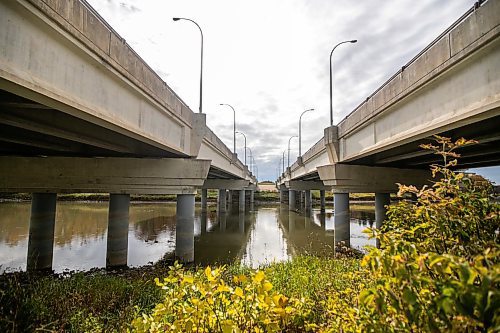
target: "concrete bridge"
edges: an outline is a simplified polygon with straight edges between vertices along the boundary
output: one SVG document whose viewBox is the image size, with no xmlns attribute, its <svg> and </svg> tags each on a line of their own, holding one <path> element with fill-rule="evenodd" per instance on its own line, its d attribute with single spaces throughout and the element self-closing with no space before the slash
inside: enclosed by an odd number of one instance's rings
<svg viewBox="0 0 500 333">
<path fill-rule="evenodd" d="M 419 186 L 427 183 L 431 177 L 428 171 L 430 163 L 439 162 L 439 157 L 419 148 L 420 143 L 429 143 L 436 134 L 456 139 L 461 137 L 478 140 L 478 144 L 466 146 L 458 152 L 462 155 L 459 163 L 461 168 L 500 165 L 500 0 L 490 0 L 481 5 L 477 4 L 467 12 L 379 88 L 337 125 L 325 128 L 323 137 L 282 174 L 277 181 L 283 201 L 288 197 L 290 210 L 295 210 L 297 198 L 301 198 L 306 210 L 311 208 L 311 189 L 321 190 L 322 210 L 325 206 L 324 190 L 334 191 L 335 213 L 335 227 L 348 223 L 349 215 L 349 192 L 374 192 L 376 196 L 376 225 L 380 225 L 385 216 L 384 205 L 390 202 L 389 193 L 397 191 L 397 183 L 411 184 Z"/>
<path fill-rule="evenodd" d="M 127 240 L 130 194 L 177 194 L 177 256 L 186 261 L 193 261 L 195 192 L 201 188 L 202 210 L 206 210 L 207 189 L 219 189 L 219 210 L 226 211 L 226 190 L 238 191 L 241 212 L 245 210 L 245 196 L 252 201 L 257 179 L 206 125 L 205 115 L 194 113 L 175 93 L 84 0 L 15 0 L 0 2 L 0 192 L 33 192 L 28 255 L 28 269 L 51 268 L 57 193 L 98 192 L 110 193 L 107 257 L 107 266 L 119 266 L 127 264 Z"/>
</svg>

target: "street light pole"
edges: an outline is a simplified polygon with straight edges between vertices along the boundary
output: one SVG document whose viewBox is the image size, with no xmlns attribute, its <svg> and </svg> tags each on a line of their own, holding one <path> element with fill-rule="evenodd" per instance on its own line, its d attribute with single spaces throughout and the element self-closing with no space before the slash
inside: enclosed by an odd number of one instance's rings
<svg viewBox="0 0 500 333">
<path fill-rule="evenodd" d="M 292 138 L 296 138 L 299 136 L 293 136 L 289 138 L 288 143 L 288 153 L 287 166 L 290 167 L 290 142 Z"/>
<path fill-rule="evenodd" d="M 249 149 L 250 155 L 250 159 L 251 171 L 253 175 L 254 171 L 253 167 L 255 164 L 254 160 L 253 159 L 253 154 L 251 149 L 249 148 L 251 147 L 247 147 L 248 151 Z"/>
<path fill-rule="evenodd" d="M 235 114 L 235 110 L 231 105 L 227 104 L 222 104 L 222 103 L 219 105 L 224 106 L 222 105 L 229 106 L 233 111 L 233 153 L 236 154 L 236 129 Z"/>
<path fill-rule="evenodd" d="M 184 20 L 189 21 L 195 24 L 198 28 L 201 34 L 201 57 L 200 74 L 200 78 L 199 107 L 199 113 L 202 113 L 202 94 L 203 74 L 203 33 L 201 27 L 193 20 L 186 18 L 180 18 L 176 17 L 172 20 L 175 21 Z"/>
<path fill-rule="evenodd" d="M 247 152 L 246 154 L 247 148 L 247 142 L 246 135 L 244 133 L 237 131 L 235 132 L 244 136 L 244 163 L 246 167 L 247 163 Z"/>
<path fill-rule="evenodd" d="M 283 165 L 282 168 L 282 173 L 284 173 L 285 169 L 285 149 L 282 154 L 283 155 L 282 158 L 282 162 L 283 160 L 282 165 Z"/>
<path fill-rule="evenodd" d="M 332 56 L 335 49 L 340 45 L 346 43 L 355 43 L 358 41 L 356 40 L 347 40 L 349 41 L 344 41 L 339 43 L 334 46 L 330 54 L 330 126 L 333 126 L 333 115 L 332 96 L 333 87 L 332 80 Z"/>
<path fill-rule="evenodd" d="M 298 137 L 299 141 L 299 157 L 302 156 L 301 153 L 301 119 L 302 117 L 305 113 L 310 111 L 314 111 L 314 109 L 309 109 L 304 111 L 303 111 L 299 118 L 299 133 Z"/>
</svg>

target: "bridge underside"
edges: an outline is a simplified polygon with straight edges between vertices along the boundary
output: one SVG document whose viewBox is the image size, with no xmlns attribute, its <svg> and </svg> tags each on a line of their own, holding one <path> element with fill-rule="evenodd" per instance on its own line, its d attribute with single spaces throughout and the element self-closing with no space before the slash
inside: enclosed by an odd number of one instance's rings
<svg viewBox="0 0 500 333">
<path fill-rule="evenodd" d="M 439 135 L 456 140 L 463 137 L 468 140 L 472 139 L 478 141 L 478 143 L 461 148 L 456 151 L 460 154 L 458 169 L 492 166 L 500 164 L 500 116 L 496 116 L 488 119 L 441 133 Z M 358 159 L 346 162 L 346 164 L 364 165 L 390 167 L 417 169 L 428 169 L 430 164 L 441 162 L 440 156 L 433 154 L 431 151 L 420 148 L 421 144 L 435 143 L 433 136 L 422 139 Z"/>
<path fill-rule="evenodd" d="M 0 155 L 35 156 L 64 156 L 87 157 L 103 156 L 122 157 L 186 157 L 154 146 L 145 142 L 101 126 L 97 124 L 54 109 L 26 98 L 21 97 L 4 90 L 0 90 L 0 151 Z"/>
</svg>

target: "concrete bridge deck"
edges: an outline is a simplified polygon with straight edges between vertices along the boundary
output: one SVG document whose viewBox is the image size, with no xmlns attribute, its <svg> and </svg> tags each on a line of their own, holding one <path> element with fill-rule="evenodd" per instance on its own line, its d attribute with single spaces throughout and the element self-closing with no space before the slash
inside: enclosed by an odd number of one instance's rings
<svg viewBox="0 0 500 333">
<path fill-rule="evenodd" d="M 336 126 L 325 128 L 323 137 L 291 166 L 278 180 L 278 184 L 292 188 L 329 189 L 339 192 L 362 192 L 395 191 L 397 181 L 420 185 L 430 176 L 425 173 L 431 163 L 438 162 L 440 157 L 419 148 L 420 143 L 429 143 L 436 134 L 456 139 L 460 137 L 478 140 L 478 144 L 465 147 L 458 152 L 462 155 L 459 166 L 465 168 L 500 165 L 500 0 L 490 0 L 478 8 L 473 8 L 469 11 L 364 101 Z"/>
<path fill-rule="evenodd" d="M 240 210 L 244 211 L 246 193 L 252 201 L 257 181 L 248 169 L 206 125 L 205 115 L 194 113 L 175 93 L 99 15 L 85 0 L 15 0 L 0 2 L 0 192 L 33 192 L 28 268 L 51 268 L 54 219 L 57 193 L 80 192 L 110 192 L 107 264 L 114 266 L 126 264 L 128 213 L 130 194 L 177 194 L 177 225 L 178 255 L 182 260 L 193 261 L 194 194 L 198 188 L 202 190 L 202 208 L 206 209 L 207 188 L 218 189 L 221 194 L 219 208 L 225 212 L 226 189 L 238 190 L 240 195 Z"/>
</svg>

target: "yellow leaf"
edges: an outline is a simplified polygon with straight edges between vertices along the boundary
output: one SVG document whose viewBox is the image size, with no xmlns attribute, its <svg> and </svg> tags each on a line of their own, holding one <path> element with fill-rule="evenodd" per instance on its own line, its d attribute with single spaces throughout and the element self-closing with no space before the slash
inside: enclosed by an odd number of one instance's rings
<svg viewBox="0 0 500 333">
<path fill-rule="evenodd" d="M 253 278 L 254 282 L 261 282 L 265 277 L 265 276 L 264 272 L 263 272 L 259 270 L 254 276 Z"/>
<path fill-rule="evenodd" d="M 267 291 L 271 290 L 273 287 L 273 286 L 270 282 L 266 281 L 263 285 L 264 290 Z"/>
<path fill-rule="evenodd" d="M 243 290 L 239 287 L 237 287 L 234 292 L 237 296 L 242 297 L 243 297 Z"/>
</svg>

